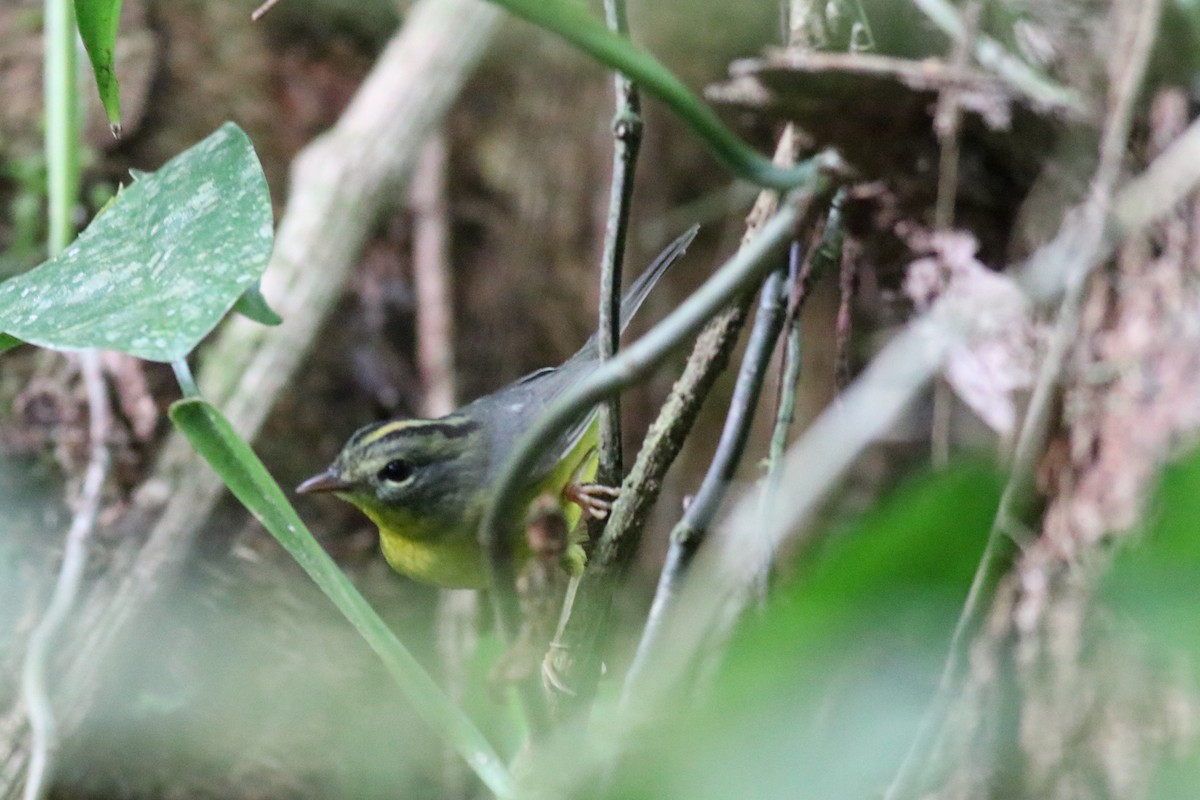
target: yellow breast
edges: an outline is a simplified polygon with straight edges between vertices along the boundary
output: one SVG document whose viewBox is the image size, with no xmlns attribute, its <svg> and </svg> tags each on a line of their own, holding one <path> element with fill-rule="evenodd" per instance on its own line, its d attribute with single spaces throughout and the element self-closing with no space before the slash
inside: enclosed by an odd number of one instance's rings
<svg viewBox="0 0 1200 800">
<path fill-rule="evenodd" d="M 487 577 L 482 560 L 482 550 L 473 538 L 453 537 L 436 540 L 421 540 L 408 538 L 399 533 L 386 530 L 380 527 L 381 549 L 389 565 L 397 571 L 420 581 L 448 588 L 484 588 L 487 584 Z"/>
</svg>

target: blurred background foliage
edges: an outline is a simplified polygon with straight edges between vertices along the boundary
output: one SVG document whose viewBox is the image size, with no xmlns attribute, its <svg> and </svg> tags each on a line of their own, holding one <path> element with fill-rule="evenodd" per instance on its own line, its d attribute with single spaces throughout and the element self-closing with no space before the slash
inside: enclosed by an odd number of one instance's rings
<svg viewBox="0 0 1200 800">
<path fill-rule="evenodd" d="M 706 700 L 679 702 L 679 715 L 632 733 L 611 779 L 590 785 L 596 795 L 634 798 L 715 797 L 876 797 L 886 788 L 925 712 L 998 500 L 999 479 L 976 462 L 912 478 L 910 466 L 925 459 L 929 402 L 921 402 L 909 419 L 863 458 L 822 516 L 820 545 L 790 567 L 763 614 L 736 631 L 726 657 L 706 677 Z M 57 796 L 68 798 L 469 797 L 478 790 L 403 702 L 377 659 L 282 552 L 233 501 L 213 514 L 182 579 L 106 672 L 84 734 L 67 742 Z M 510 20 L 445 122 L 459 398 L 464 401 L 571 353 L 591 331 L 610 155 L 610 75 L 566 45 Z M 90 109 L 83 222 L 132 168 L 153 169 L 230 118 L 247 129 L 261 158 L 279 212 L 295 152 L 335 120 L 406 11 L 385 0 L 286 0 L 257 26 L 247 23 L 247 4 L 221 0 L 125 0 L 120 56 L 126 136 L 109 138 L 98 107 Z M 255 447 L 285 487 L 326 463 L 353 429 L 376 419 L 417 413 L 422 399 L 413 361 L 412 210 L 404 207 L 381 225 L 306 367 L 280 400 Z M 1136 651 L 1146 664 L 1112 663 L 1113 684 L 1148 681 L 1169 700 L 1156 720 L 1180 757 L 1156 777 L 1155 798 L 1191 798 L 1197 777 L 1195 683 L 1200 644 L 1196 623 L 1200 462 L 1193 456 L 1168 472 L 1140 546 L 1102 551 L 1088 569 L 1112 567 L 1101 590 L 1091 652 Z M 44 606 L 67 515 L 62 499 L 76 484 L 85 451 L 81 389 L 54 356 L 26 348 L 0 360 L 0 701 L 12 705 L 20 644 Z M 636 272 L 672 234 L 699 218 L 703 238 L 642 315 L 656 320 L 699 282 L 738 239 L 753 192 L 730 180 L 674 119 L 649 102 L 627 265 Z M 44 172 L 40 135 L 40 4 L 5 0 L 0 15 L 0 277 L 18 273 L 44 258 Z M 783 41 L 777 2 L 632 3 L 634 37 L 696 90 L 725 78 L 729 63 Z M 301 499 L 301 513 L 393 628 L 435 675 L 447 675 L 438 644 L 437 593 L 392 574 L 378 556 L 375 533 L 346 505 Z M 731 389 L 724 380 L 668 484 L 629 590 L 617 595 L 617 637 L 607 674 L 621 674 L 647 607 L 668 527 L 707 465 Z M 166 431 L 165 406 L 175 395 L 168 370 L 141 365 L 115 442 L 116 478 L 107 498 L 110 520 L 129 508 L 132 493 L 162 490 L 140 483 Z M 800 422 L 812 417 L 833 396 L 835 286 L 819 284 L 805 312 Z M 486 677 L 500 646 L 484 631 L 468 664 L 462 703 L 508 756 L 521 740 L 510 708 Z M 944 44 L 908 2 L 864 2 L 877 50 L 916 58 L 942 52 Z M 1197 57 L 1193 4 L 1171 5 L 1155 70 L 1186 83 Z M 856 366 L 894 322 L 888 287 L 866 285 L 857 301 Z M 625 403 L 631 447 L 677 372 L 678 359 Z M 1037 796 L 1008 752 L 996 751 L 995 797 Z M 765 151 L 777 132 L 759 117 L 730 113 L 727 119 Z M 100 571 L 129 522 L 101 532 L 93 569 Z M 1054 54 L 1088 82 L 1097 66 Z M 749 453 L 762 453 L 768 424 L 759 420 Z M 847 26 L 831 30 L 832 50 L 849 43 Z M 748 482 L 762 473 L 752 456 L 740 474 Z M 1087 25 L 1087 18 L 1068 18 L 1058 30 Z"/>
</svg>

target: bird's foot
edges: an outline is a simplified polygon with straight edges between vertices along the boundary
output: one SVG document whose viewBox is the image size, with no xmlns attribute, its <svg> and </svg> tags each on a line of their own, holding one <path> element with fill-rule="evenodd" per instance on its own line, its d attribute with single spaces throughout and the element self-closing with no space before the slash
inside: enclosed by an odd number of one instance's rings
<svg viewBox="0 0 1200 800">
<path fill-rule="evenodd" d="M 591 483 L 586 484 L 570 483 L 564 488 L 563 493 L 564 498 L 579 505 L 585 514 L 594 519 L 605 519 L 612 510 L 613 503 L 620 494 L 620 488 Z"/>
</svg>

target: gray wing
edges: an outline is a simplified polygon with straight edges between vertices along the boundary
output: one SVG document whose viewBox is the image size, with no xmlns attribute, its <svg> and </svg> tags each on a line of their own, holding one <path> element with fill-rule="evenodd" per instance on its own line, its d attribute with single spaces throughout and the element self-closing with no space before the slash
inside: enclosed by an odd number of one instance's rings
<svg viewBox="0 0 1200 800">
<path fill-rule="evenodd" d="M 546 411 L 563 391 L 592 372 L 598 364 L 596 360 L 585 361 L 573 359 L 560 367 L 539 370 L 492 394 L 481 398 L 463 408 L 461 412 L 481 421 L 487 431 L 487 437 L 495 454 L 511 453 L 518 441 Z M 557 462 L 576 445 L 597 412 L 593 409 L 576 421 L 548 448 L 530 477 L 530 481 L 536 480 L 549 472 Z M 505 458 L 489 458 L 488 481 L 494 480 L 504 465 Z"/>
<path fill-rule="evenodd" d="M 529 374 L 497 392 L 478 399 L 460 410 L 485 426 L 494 453 L 510 453 L 518 441 L 565 390 L 593 372 L 599 363 L 595 335 L 579 351 L 558 368 L 547 367 Z M 653 287 L 672 264 L 682 256 L 697 233 L 699 226 L 693 226 L 666 248 L 629 288 L 622 297 L 620 326 L 623 331 Z M 593 408 L 570 426 L 544 454 L 530 479 L 535 480 L 548 473 L 558 461 L 576 445 L 597 413 Z M 504 464 L 504 458 L 490 458 L 488 480 L 494 480 Z"/>
</svg>

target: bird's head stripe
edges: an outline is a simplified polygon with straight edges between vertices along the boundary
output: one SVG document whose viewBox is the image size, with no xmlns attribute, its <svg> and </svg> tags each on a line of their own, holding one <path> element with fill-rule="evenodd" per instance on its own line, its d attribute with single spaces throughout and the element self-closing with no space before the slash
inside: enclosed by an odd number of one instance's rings
<svg viewBox="0 0 1200 800">
<path fill-rule="evenodd" d="M 478 425 L 475 421 L 461 417 L 447 417 L 436 420 L 426 420 L 416 419 L 385 423 L 366 431 L 356 444 L 360 447 L 367 447 L 402 437 L 417 435 L 439 435 L 448 439 L 460 438 L 478 430 Z"/>
</svg>

